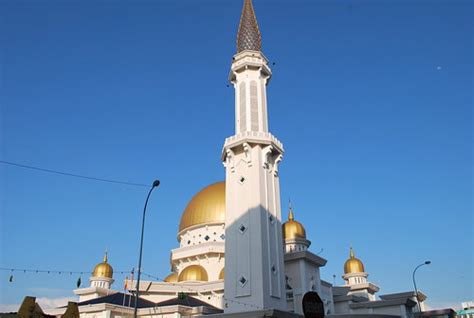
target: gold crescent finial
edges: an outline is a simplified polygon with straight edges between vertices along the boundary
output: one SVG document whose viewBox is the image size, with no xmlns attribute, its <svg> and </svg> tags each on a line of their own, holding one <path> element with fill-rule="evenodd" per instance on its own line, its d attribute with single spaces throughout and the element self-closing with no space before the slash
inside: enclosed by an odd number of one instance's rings
<svg viewBox="0 0 474 318">
<path fill-rule="evenodd" d="M 294 220 L 294 214 L 292 209 L 291 200 L 290 198 L 289 200 L 289 207 L 288 218 L 291 222 L 292 221 Z"/>
<path fill-rule="evenodd" d="M 350 258 L 355 258 L 355 255 L 351 244 L 350 249 Z"/>
</svg>

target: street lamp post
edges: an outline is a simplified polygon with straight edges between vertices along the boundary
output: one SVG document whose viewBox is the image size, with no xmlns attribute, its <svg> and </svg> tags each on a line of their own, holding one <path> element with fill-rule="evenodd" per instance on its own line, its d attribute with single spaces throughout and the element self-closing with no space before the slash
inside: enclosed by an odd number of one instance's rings
<svg viewBox="0 0 474 318">
<path fill-rule="evenodd" d="M 415 274 L 418 269 L 419 268 L 425 265 L 427 265 L 431 264 L 431 260 L 430 262 L 429 260 L 417 266 L 414 270 L 412 275 L 415 292 L 416 301 L 417 303 L 419 312 L 421 313 L 421 306 L 419 301 L 418 292 L 415 279 Z"/>
<path fill-rule="evenodd" d="M 153 190 L 160 185 L 160 181 L 156 179 L 153 183 L 151 188 L 148 193 L 145 203 L 143 212 L 142 223 L 141 231 L 140 250 L 139 254 L 138 273 L 136 289 L 135 297 L 134 310 L 134 318 L 137 318 L 138 303 L 139 293 L 139 288 L 141 273 L 141 265 L 142 257 L 143 243 L 144 233 L 145 217 L 148 201 Z"/>
</svg>

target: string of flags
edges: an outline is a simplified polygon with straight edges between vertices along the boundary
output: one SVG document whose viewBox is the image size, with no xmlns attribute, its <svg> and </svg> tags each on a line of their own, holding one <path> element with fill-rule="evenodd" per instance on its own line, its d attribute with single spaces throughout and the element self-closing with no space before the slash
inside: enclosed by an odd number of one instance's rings
<svg viewBox="0 0 474 318">
<path fill-rule="evenodd" d="M 92 271 L 82 271 L 60 270 L 56 270 L 34 269 L 10 268 L 0 267 L 0 271 L 7 271 L 11 272 L 8 278 L 8 282 L 13 283 L 15 278 L 14 274 L 18 273 L 25 274 L 29 273 L 40 274 L 56 274 L 60 275 L 64 274 L 67 275 L 80 274 L 76 282 L 76 287 L 79 288 L 82 284 L 82 275 L 92 274 Z M 130 271 L 115 271 L 115 273 L 119 274 L 131 274 L 131 277 L 133 277 L 134 268 Z M 142 272 L 141 275 L 158 280 L 158 278 L 154 276 L 147 273 Z"/>
<path fill-rule="evenodd" d="M 0 271 L 10 271 L 11 273 L 9 276 L 8 280 L 10 283 L 14 282 L 14 273 L 20 273 L 24 274 L 28 273 L 43 274 L 56 274 L 60 275 L 65 274 L 69 274 L 70 276 L 74 274 L 80 274 L 76 282 L 76 287 L 80 288 L 82 284 L 82 275 L 91 274 L 93 273 L 90 271 L 53 270 L 35 269 L 31 269 L 9 268 L 0 267 Z M 130 275 L 130 281 L 134 281 L 135 270 L 133 267 L 131 271 L 114 271 L 115 273 L 126 274 L 125 282 L 123 287 L 124 291 L 129 291 L 128 284 L 128 275 Z M 222 297 L 225 302 L 232 302 L 244 306 L 254 308 L 258 310 L 264 309 L 262 307 Z M 177 286 L 191 294 L 200 294 L 200 291 L 172 282 L 167 282 L 173 286 Z M 165 281 L 161 278 L 141 271 L 141 275 L 157 281 Z M 187 297 L 187 293 L 183 292 L 179 292 L 177 296 L 183 298 Z M 219 296 L 213 295 L 212 293 L 209 297 L 215 298 Z"/>
</svg>

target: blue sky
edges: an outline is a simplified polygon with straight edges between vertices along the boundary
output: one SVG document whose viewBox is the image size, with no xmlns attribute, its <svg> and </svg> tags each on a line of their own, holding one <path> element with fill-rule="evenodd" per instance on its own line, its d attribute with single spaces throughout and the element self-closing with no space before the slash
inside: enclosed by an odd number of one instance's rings
<svg viewBox="0 0 474 318">
<path fill-rule="evenodd" d="M 366 266 L 371 281 L 381 286 L 381 294 L 413 289 L 411 275 L 414 266 L 429 258 L 433 264 L 418 271 L 417 281 L 432 306 L 454 305 L 473 298 L 472 124 L 473 51 L 472 42 L 473 3 L 469 1 L 253 1 L 263 38 L 263 51 L 274 65 L 268 93 L 270 131 L 284 143 L 286 152 L 280 170 L 283 211 L 287 209 L 287 199 L 291 196 L 296 218 L 305 225 L 313 251 L 328 259 L 321 278 L 339 283 L 350 243 Z M 242 1 L 4 1 L 0 2 L 1 68 L 1 160 L 103 178 L 150 184 L 157 177 L 163 182 L 150 201 L 143 260 L 144 271 L 163 278 L 169 271 L 169 250 L 178 246 L 176 236 L 180 215 L 190 198 L 201 188 L 225 177 L 219 155 L 225 138 L 233 134 L 234 91 L 227 83 Z M 129 270 L 137 263 L 141 210 L 148 189 L 88 181 L 0 165 L 1 267 L 89 271 L 101 260 L 105 248 L 109 249 L 109 260 L 116 271 Z M 26 295 L 54 298 L 72 295 L 78 275 L 15 274 L 14 282 L 8 283 L 9 272 L 0 272 L 0 304 L 16 304 Z M 124 275 L 116 272 L 116 288 L 121 288 Z"/>
</svg>

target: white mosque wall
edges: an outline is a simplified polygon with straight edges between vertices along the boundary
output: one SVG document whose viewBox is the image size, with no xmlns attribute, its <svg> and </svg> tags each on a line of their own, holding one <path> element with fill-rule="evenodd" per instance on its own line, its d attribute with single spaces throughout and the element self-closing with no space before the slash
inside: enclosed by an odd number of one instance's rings
<svg viewBox="0 0 474 318">
<path fill-rule="evenodd" d="M 189 228 L 182 231 L 178 234 L 178 240 L 180 244 L 180 247 L 187 247 L 197 245 L 204 243 L 215 242 L 225 242 L 225 226 L 222 222 L 217 224 L 206 224 L 194 226 Z"/>
<path fill-rule="evenodd" d="M 373 288 L 370 283 L 365 283 L 361 284 L 350 285 L 351 288 L 347 295 L 354 295 L 361 296 L 367 298 L 371 301 L 375 301 L 376 299 L 375 292 Z"/>
<path fill-rule="evenodd" d="M 75 294 L 79 296 L 79 302 L 85 301 L 105 296 L 116 293 L 118 292 L 115 290 L 110 289 L 106 289 L 101 287 L 89 286 L 91 287 L 88 287 L 77 289 L 73 291 L 74 293 Z"/>
<path fill-rule="evenodd" d="M 335 302 L 334 305 L 334 313 L 337 314 L 344 314 L 351 313 L 351 311 L 350 306 L 349 308 L 350 302 L 348 301 L 345 301 L 341 302 Z"/>
<path fill-rule="evenodd" d="M 303 314 L 302 305 L 302 300 L 305 293 L 309 291 L 316 291 L 321 296 L 321 289 L 320 272 L 319 267 L 310 262 L 306 261 L 302 258 L 290 261 L 285 261 L 285 273 L 288 278 L 288 284 L 292 287 L 293 295 L 293 308 L 288 308 L 297 314 Z"/>
<path fill-rule="evenodd" d="M 333 296 L 332 289 L 332 285 L 324 280 L 320 280 L 321 284 L 321 288 L 319 294 L 324 303 L 325 312 L 328 314 L 332 314 L 335 312 L 334 307 Z"/>
<path fill-rule="evenodd" d="M 188 295 L 210 304 L 211 305 L 218 308 L 223 308 L 224 283 L 223 279 L 218 281 L 208 282 L 182 282 L 174 283 L 145 281 L 140 283 L 141 287 L 140 292 L 140 297 L 156 303 L 175 298 L 177 297 L 179 293 L 184 293 Z"/>
<path fill-rule="evenodd" d="M 407 310 L 407 307 L 404 305 L 398 304 L 393 306 L 387 305 L 378 307 L 368 308 L 354 308 L 350 309 L 350 313 L 353 314 L 374 314 L 393 315 L 403 317 L 407 317 L 407 318 L 411 317 L 411 310 Z"/>
<path fill-rule="evenodd" d="M 219 224 L 201 225 L 190 228 L 183 231 L 178 235 L 181 247 L 171 250 L 171 263 L 172 271 L 179 273 L 187 267 L 191 265 L 200 265 L 206 270 L 209 281 L 215 281 L 219 280 L 219 275 L 225 264 L 224 260 L 225 240 L 225 225 L 221 223 Z"/>
<path fill-rule="evenodd" d="M 179 273 L 189 266 L 194 265 L 200 265 L 205 269 L 208 277 L 208 281 L 215 281 L 219 280 L 219 273 L 223 270 L 225 265 L 224 250 L 224 242 L 209 242 L 193 246 L 185 247 L 172 250 L 171 259 L 173 271 Z"/>
</svg>

